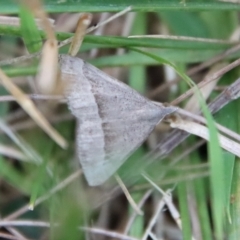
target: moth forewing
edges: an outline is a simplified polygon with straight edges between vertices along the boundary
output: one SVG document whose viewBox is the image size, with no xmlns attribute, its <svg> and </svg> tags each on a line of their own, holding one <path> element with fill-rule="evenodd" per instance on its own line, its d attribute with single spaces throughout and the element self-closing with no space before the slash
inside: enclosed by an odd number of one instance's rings
<svg viewBox="0 0 240 240">
<path fill-rule="evenodd" d="M 101 184 L 106 181 L 141 144 L 149 135 L 157 124 L 167 115 L 177 110 L 175 107 L 165 107 L 160 104 L 158 105 L 142 96 L 127 85 L 111 77 L 102 71 L 78 58 L 65 55 L 60 55 L 60 62 L 62 77 L 66 87 L 65 92 L 69 107 L 73 115 L 77 118 L 78 124 L 77 137 L 77 154 L 88 182 L 92 186 Z"/>
</svg>

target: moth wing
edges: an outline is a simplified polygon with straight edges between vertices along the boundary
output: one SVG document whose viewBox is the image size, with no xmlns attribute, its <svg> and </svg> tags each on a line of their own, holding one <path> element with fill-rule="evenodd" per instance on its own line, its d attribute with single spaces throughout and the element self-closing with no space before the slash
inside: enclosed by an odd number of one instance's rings
<svg viewBox="0 0 240 240">
<path fill-rule="evenodd" d="M 80 59 L 67 56 L 63 56 L 61 63 L 62 78 L 67 82 L 66 94 L 68 101 L 69 108 L 78 121 L 77 140 L 77 153 L 85 175 L 88 182 L 91 186 L 99 185 L 106 181 L 110 176 L 114 174 L 123 163 L 142 143 L 150 134 L 158 122 L 162 120 L 167 115 L 175 111 L 177 108 L 157 105 L 142 96 L 134 90 L 125 84 L 113 78 L 91 65 L 84 62 Z"/>
</svg>

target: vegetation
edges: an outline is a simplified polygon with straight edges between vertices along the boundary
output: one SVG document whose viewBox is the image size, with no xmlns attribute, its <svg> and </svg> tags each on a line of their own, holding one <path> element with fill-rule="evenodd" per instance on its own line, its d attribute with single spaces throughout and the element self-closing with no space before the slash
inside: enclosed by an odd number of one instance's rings
<svg viewBox="0 0 240 240">
<path fill-rule="evenodd" d="M 63 149 L 40 128 L 35 123 L 23 109 L 20 101 L 10 96 L 4 85 L 0 87 L 0 139 L 0 228 L 0 238 L 9 239 L 12 234 L 16 239 L 107 239 L 204 239 L 238 239 L 240 210 L 239 179 L 240 167 L 239 158 L 232 153 L 221 149 L 214 120 L 236 133 L 240 133 L 240 117 L 239 84 L 234 87 L 235 92 L 229 102 L 226 88 L 237 82 L 239 74 L 238 61 L 232 68 L 230 64 L 240 57 L 238 31 L 240 5 L 231 1 L 198 0 L 192 1 L 174 1 L 90 0 L 86 1 L 70 0 L 59 1 L 44 0 L 44 9 L 55 22 L 55 35 L 59 43 L 72 36 L 78 17 L 73 18 L 75 12 L 93 12 L 92 25 L 97 24 L 106 12 L 119 12 L 131 5 L 132 13 L 127 13 L 103 27 L 101 35 L 90 34 L 85 37 L 78 56 L 120 80 L 124 81 L 139 92 L 155 101 L 174 103 L 183 109 L 187 104 L 190 97 L 180 101 L 178 97 L 185 94 L 190 87 L 194 89 L 194 107 L 192 111 L 196 112 L 199 104 L 206 119 L 210 137 L 209 144 L 193 135 L 182 142 L 174 142 L 169 136 L 170 128 L 168 123 L 158 126 L 152 135 L 123 165 L 118 172 L 117 182 L 114 177 L 102 186 L 93 188 L 87 185 L 75 155 L 75 119 L 70 114 L 65 104 L 48 96 L 47 100 L 35 95 L 29 95 L 54 128 L 68 141 L 68 149 Z M 20 24 L 11 24 L 10 17 L 5 24 L 0 22 L 0 64 L 2 69 L 22 91 L 28 94 L 35 94 L 34 77 L 39 71 L 39 58 L 31 57 L 40 53 L 48 34 L 36 26 L 33 13 L 25 1 L 20 2 L 0 0 L 0 13 L 9 17 L 15 16 L 20 18 Z M 213 86 L 207 85 L 203 92 L 196 90 L 195 85 L 204 79 L 209 79 L 216 71 L 219 75 Z M 59 49 L 59 53 L 68 53 L 68 45 Z M 224 104 L 214 101 L 222 93 Z M 150 34 L 161 34 L 165 37 L 149 37 Z M 180 139 L 181 135 L 174 129 L 175 138 Z M 123 182 L 129 191 L 123 195 Z M 17 61 L 10 60 L 21 56 L 27 56 Z M 129 202 L 129 198 L 133 199 L 138 206 Z M 142 37 L 127 37 L 140 34 Z M 204 96 L 208 90 L 210 96 Z"/>
</svg>

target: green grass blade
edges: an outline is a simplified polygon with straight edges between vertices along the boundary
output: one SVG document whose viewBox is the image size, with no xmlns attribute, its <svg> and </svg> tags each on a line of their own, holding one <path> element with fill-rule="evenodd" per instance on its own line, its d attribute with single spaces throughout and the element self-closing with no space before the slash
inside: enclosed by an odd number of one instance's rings
<svg viewBox="0 0 240 240">
<path fill-rule="evenodd" d="M 81 0 L 83 1 L 75 0 L 56 1 L 54 0 L 44 0 L 46 10 L 53 13 L 64 12 L 95 12 L 120 11 L 129 6 L 132 6 L 133 11 L 157 11 L 172 10 L 170 11 L 179 10 L 190 10 L 199 11 L 203 10 L 207 11 L 232 10 L 240 10 L 240 5 L 236 3 L 216 1 L 212 0 L 197 0 L 191 1 L 167 0 L 152 0 L 150 5 L 148 1 L 142 0 L 137 1 L 133 0 Z M 1 13 L 18 13 L 19 7 L 15 0 L 0 0 L 1 9 Z"/>
<path fill-rule="evenodd" d="M 206 103 L 202 97 L 200 92 L 197 87 L 190 78 L 186 75 L 178 68 L 173 64 L 166 60 L 157 56 L 141 50 L 131 48 L 134 50 L 142 53 L 157 60 L 161 63 L 171 66 L 190 86 L 194 86 L 198 95 L 199 102 L 202 109 L 204 115 L 207 121 L 207 126 L 209 130 L 208 154 L 210 163 L 210 167 L 211 175 L 210 173 L 211 191 L 212 199 L 213 219 L 215 230 L 216 235 L 217 239 L 223 239 L 223 230 L 224 220 L 223 216 L 224 212 L 224 204 L 225 202 L 223 192 L 221 189 L 224 185 L 224 181 L 223 177 L 224 173 L 224 165 L 222 151 L 220 147 L 217 130 L 212 116 L 207 107 Z"/>
<path fill-rule="evenodd" d="M 183 239 L 186 240 L 191 240 L 192 238 L 192 231 L 191 226 L 190 215 L 188 207 L 188 203 L 187 196 L 188 196 L 187 189 L 187 183 L 185 182 L 183 182 L 178 184 L 177 189 L 180 208 L 180 213 L 182 224 L 182 228 Z"/>
<path fill-rule="evenodd" d="M 35 22 L 33 14 L 25 6 L 21 6 L 19 14 L 21 22 L 21 35 L 24 41 L 25 45 L 29 52 L 30 53 L 32 53 L 40 51 L 42 47 L 42 41 L 41 36 Z"/>
</svg>

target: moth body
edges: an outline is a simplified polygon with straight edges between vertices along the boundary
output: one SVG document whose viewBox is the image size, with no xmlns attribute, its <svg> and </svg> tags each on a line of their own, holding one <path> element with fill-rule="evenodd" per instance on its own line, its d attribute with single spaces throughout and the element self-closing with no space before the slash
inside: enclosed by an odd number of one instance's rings
<svg viewBox="0 0 240 240">
<path fill-rule="evenodd" d="M 114 174 L 123 163 L 143 142 L 147 138 L 154 128 L 165 116 L 174 112 L 178 108 L 172 107 L 165 107 L 160 104 L 156 104 L 142 96 L 127 85 L 115 79 L 79 58 L 66 55 L 60 55 L 59 60 L 61 69 L 62 79 L 66 87 L 65 92 L 69 108 L 77 120 L 77 130 L 76 137 L 77 153 L 85 175 L 89 185 L 94 186 L 99 185 L 106 181 L 110 176 Z"/>
</svg>

